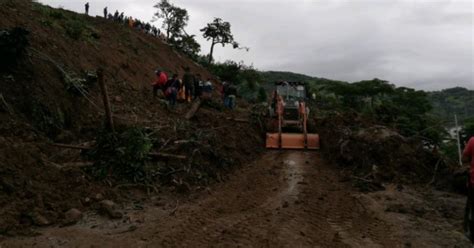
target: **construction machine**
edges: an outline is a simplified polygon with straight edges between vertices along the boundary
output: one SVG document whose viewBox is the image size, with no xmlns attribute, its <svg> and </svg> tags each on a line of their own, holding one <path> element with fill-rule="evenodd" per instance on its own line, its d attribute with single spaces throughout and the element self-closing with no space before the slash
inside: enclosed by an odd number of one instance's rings
<svg viewBox="0 0 474 248">
<path fill-rule="evenodd" d="M 271 98 L 271 103 L 269 108 L 270 116 L 272 119 L 272 128 L 274 132 L 268 133 L 266 135 L 266 148 L 283 149 L 319 149 L 320 145 L 319 140 L 319 135 L 317 134 L 308 133 L 307 128 L 309 109 L 306 104 L 307 96 L 307 88 L 305 83 L 301 82 L 277 82 Z"/>
</svg>

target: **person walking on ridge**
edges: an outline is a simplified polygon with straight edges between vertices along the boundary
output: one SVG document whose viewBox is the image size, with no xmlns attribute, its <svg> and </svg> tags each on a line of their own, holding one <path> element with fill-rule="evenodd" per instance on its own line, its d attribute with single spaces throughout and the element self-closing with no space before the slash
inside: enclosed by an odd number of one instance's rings
<svg viewBox="0 0 474 248">
<path fill-rule="evenodd" d="M 108 13 L 108 9 L 106 6 L 103 11 L 104 17 L 104 19 L 107 19 Z"/>
<path fill-rule="evenodd" d="M 85 14 L 88 15 L 89 15 L 89 3 L 88 1 L 85 5 Z"/>
</svg>

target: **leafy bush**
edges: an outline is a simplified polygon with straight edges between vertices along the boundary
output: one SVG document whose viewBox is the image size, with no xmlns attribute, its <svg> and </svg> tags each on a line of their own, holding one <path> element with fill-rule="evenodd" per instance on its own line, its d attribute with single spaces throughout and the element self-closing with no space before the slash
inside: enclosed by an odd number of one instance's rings
<svg viewBox="0 0 474 248">
<path fill-rule="evenodd" d="M 85 25 L 85 24 L 78 20 L 71 20 L 66 23 L 66 34 L 71 38 L 78 40 L 82 37 L 86 26 Z"/>
<path fill-rule="evenodd" d="M 151 180 L 154 175 L 154 171 L 146 168 L 146 163 L 148 160 L 148 155 L 152 147 L 152 141 L 148 134 L 141 128 L 131 128 L 121 133 L 111 132 L 102 132 L 98 135 L 94 149 L 88 152 L 87 156 L 95 161 L 94 166 L 89 168 L 89 172 L 97 179 L 104 179 L 109 176 L 113 176 L 117 179 L 133 182 L 146 182 Z"/>
<path fill-rule="evenodd" d="M 26 49 L 29 45 L 28 36 L 29 32 L 23 28 L 19 27 L 14 28 L 9 30 L 0 30 L 0 70 L 8 68 L 17 64 L 19 58 L 25 53 Z"/>
<path fill-rule="evenodd" d="M 66 90 L 70 93 L 74 95 L 81 96 L 84 92 L 88 92 L 90 87 L 97 81 L 97 76 L 96 72 L 91 71 L 87 71 L 81 76 L 76 76 L 76 75 L 72 73 L 70 74 L 66 73 L 63 75 L 63 79 L 65 84 Z"/>
<path fill-rule="evenodd" d="M 63 12 L 57 10 L 51 9 L 49 13 L 49 16 L 55 19 L 64 19 L 64 15 Z"/>
<path fill-rule="evenodd" d="M 263 102 L 267 101 L 267 94 L 265 88 L 261 87 L 260 87 L 258 92 L 257 99 L 259 102 Z"/>
<path fill-rule="evenodd" d="M 34 124 L 37 129 L 43 132 L 50 138 L 55 138 L 61 131 L 64 126 L 64 115 L 59 108 L 55 112 L 50 110 L 47 106 L 35 100 L 31 105 L 31 116 Z"/>
</svg>

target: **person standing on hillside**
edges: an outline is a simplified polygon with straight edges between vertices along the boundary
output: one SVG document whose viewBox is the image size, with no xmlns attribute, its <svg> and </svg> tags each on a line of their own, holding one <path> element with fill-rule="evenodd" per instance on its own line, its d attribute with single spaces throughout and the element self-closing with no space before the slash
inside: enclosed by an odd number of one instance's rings
<svg viewBox="0 0 474 248">
<path fill-rule="evenodd" d="M 203 84 L 202 89 L 201 98 L 205 100 L 209 100 L 212 99 L 212 94 L 213 88 L 212 83 L 210 78 L 208 78 L 208 80 Z"/>
<path fill-rule="evenodd" d="M 116 12 L 115 12 L 113 17 L 114 21 L 118 21 L 119 13 L 117 9 Z"/>
<path fill-rule="evenodd" d="M 108 13 L 108 7 L 105 7 L 103 11 L 104 17 L 104 19 L 107 19 Z"/>
<path fill-rule="evenodd" d="M 190 72 L 190 68 L 188 66 L 186 67 L 185 68 L 185 72 L 183 76 L 183 81 L 185 89 L 185 98 L 187 102 L 191 102 L 192 98 L 192 94 L 194 86 L 194 81 L 195 81 L 193 76 Z"/>
<path fill-rule="evenodd" d="M 194 88 L 193 86 L 194 91 L 193 94 L 195 99 L 199 97 L 201 94 L 202 86 L 201 75 L 199 74 L 198 73 L 194 79 Z"/>
<path fill-rule="evenodd" d="M 155 71 L 156 77 L 156 78 L 154 82 L 152 83 L 153 89 L 153 97 L 157 97 L 157 93 L 159 89 L 162 89 L 164 92 L 164 88 L 168 80 L 168 77 L 165 72 L 158 70 Z"/>
<path fill-rule="evenodd" d="M 237 91 L 237 87 L 231 82 L 229 82 L 225 92 L 226 100 L 226 107 L 232 110 L 235 108 L 236 104 Z"/>
<path fill-rule="evenodd" d="M 85 11 L 86 15 L 89 15 L 89 3 L 88 1 L 85 5 Z"/>
<path fill-rule="evenodd" d="M 474 137 L 471 137 L 468 142 L 463 152 L 463 162 L 470 162 L 470 167 L 468 177 L 468 184 L 467 182 L 468 190 L 468 194 L 465 211 L 464 220 L 464 228 L 465 234 L 471 241 L 474 245 Z"/>
</svg>

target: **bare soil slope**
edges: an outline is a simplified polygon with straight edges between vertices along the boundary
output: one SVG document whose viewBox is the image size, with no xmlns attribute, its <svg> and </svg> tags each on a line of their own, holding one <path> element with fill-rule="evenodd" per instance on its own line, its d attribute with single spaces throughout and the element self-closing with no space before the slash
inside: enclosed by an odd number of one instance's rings
<svg viewBox="0 0 474 248">
<path fill-rule="evenodd" d="M 182 118 L 189 108 L 189 104 L 182 104 L 172 111 L 168 111 L 162 100 L 152 98 L 150 84 L 154 77 L 155 69 L 160 68 L 170 73 L 183 74 L 183 67 L 190 67 L 193 74 L 201 74 L 203 78 L 214 78 L 209 72 L 158 39 L 99 17 L 90 17 L 63 10 L 52 9 L 26 0 L 0 2 L 0 29 L 22 27 L 30 32 L 28 38 L 30 45 L 25 56 L 19 59 L 18 66 L 0 73 L 0 93 L 3 99 L 0 104 L 0 235 L 32 234 L 31 225 L 44 226 L 62 223 L 66 211 L 72 208 L 84 210 L 95 206 L 100 198 L 117 200 L 134 197 L 122 191 L 111 181 L 99 182 L 92 179 L 79 166 L 84 162 L 79 150 L 63 149 L 47 145 L 54 142 L 91 145 L 101 127 L 104 114 L 99 87 L 94 80 L 86 88 L 86 95 L 79 94 L 67 78 L 83 78 L 87 71 L 104 70 L 106 84 L 108 88 L 117 129 L 133 126 L 144 128 L 156 138 L 153 150 L 187 156 L 184 161 L 158 160 L 154 166 L 168 170 L 155 185 L 144 189 L 156 191 L 164 184 L 177 191 L 188 191 L 194 189 L 194 185 L 203 185 L 225 179 L 225 172 L 231 170 L 234 165 L 244 165 L 260 152 L 258 147 L 262 147 L 260 135 L 251 123 L 242 122 L 236 123 L 227 119 L 233 116 L 249 119 L 248 111 L 242 109 L 232 113 L 221 110 L 218 95 L 208 106 L 204 106 L 190 122 Z"/>
</svg>

